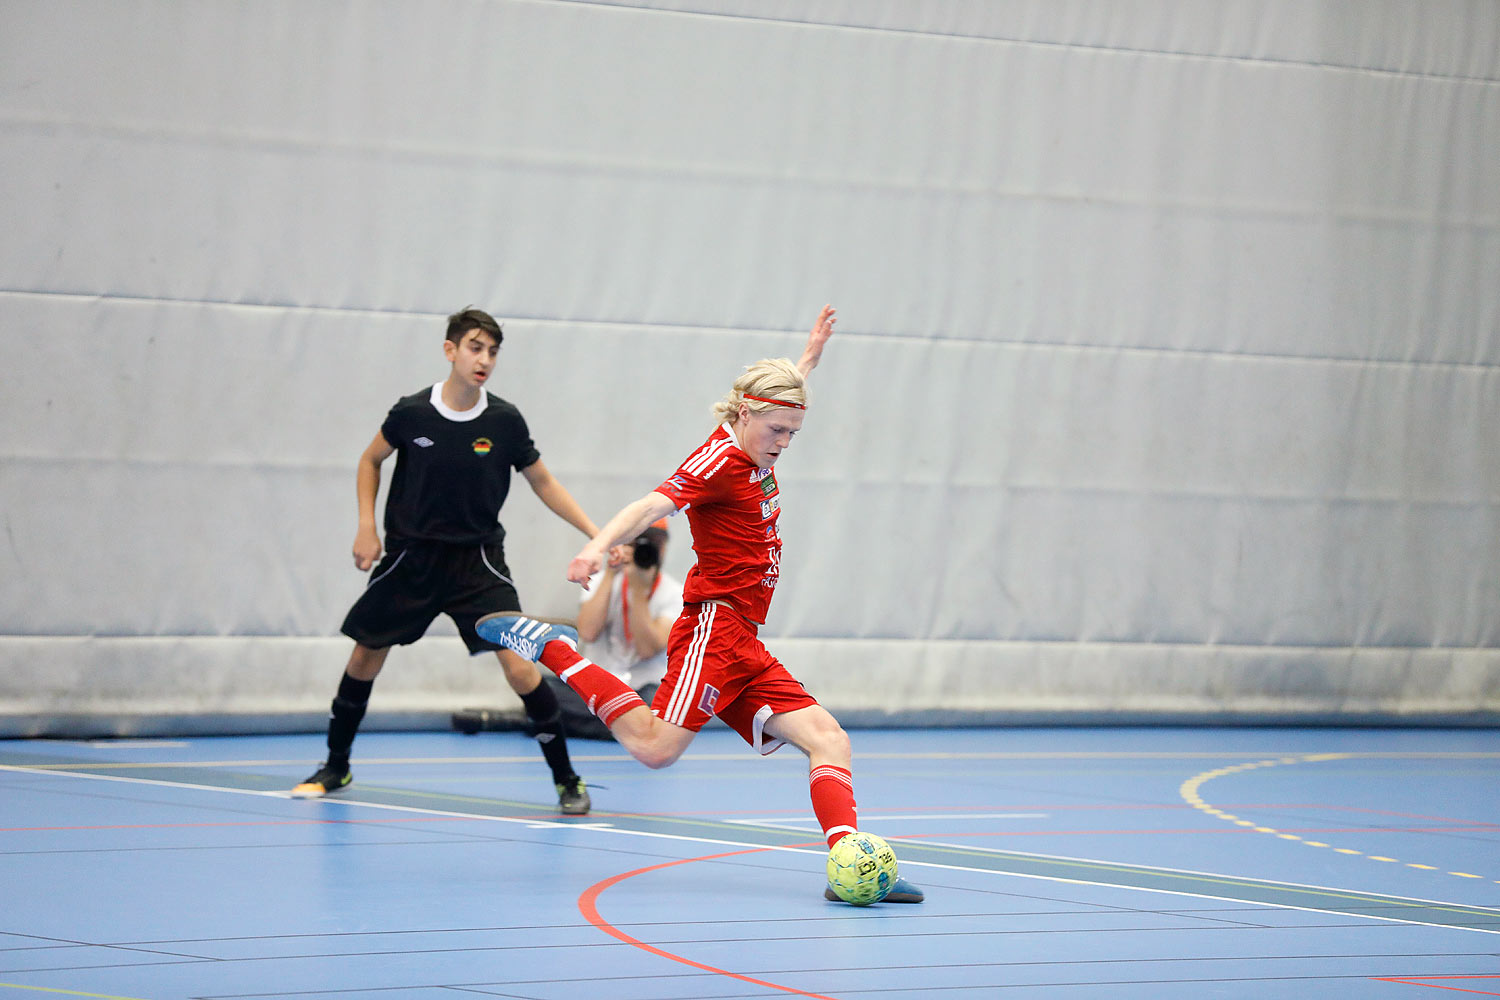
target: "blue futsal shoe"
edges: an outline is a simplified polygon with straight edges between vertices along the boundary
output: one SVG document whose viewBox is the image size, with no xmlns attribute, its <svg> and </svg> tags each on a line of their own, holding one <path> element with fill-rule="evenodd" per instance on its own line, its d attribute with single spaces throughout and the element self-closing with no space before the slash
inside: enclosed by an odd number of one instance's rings
<svg viewBox="0 0 1500 1000">
<path fill-rule="evenodd" d="M 898 877 L 891 890 L 881 901 L 895 903 L 923 903 L 925 895 L 922 889 L 904 878 Z M 829 901 L 840 902 L 840 898 L 835 892 L 832 886 L 828 885 L 825 889 L 824 898 Z"/>
<path fill-rule="evenodd" d="M 563 641 L 576 650 L 579 637 L 575 628 L 563 622 L 528 617 L 518 612 L 504 611 L 483 616 L 476 622 L 475 631 L 484 640 L 504 647 L 533 662 L 539 661 L 543 648 L 551 641 Z"/>
</svg>

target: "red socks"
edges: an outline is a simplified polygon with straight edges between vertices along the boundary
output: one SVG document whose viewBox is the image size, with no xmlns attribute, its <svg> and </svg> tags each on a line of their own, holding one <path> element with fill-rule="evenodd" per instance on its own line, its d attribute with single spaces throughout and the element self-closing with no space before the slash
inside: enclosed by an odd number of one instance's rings
<svg viewBox="0 0 1500 1000">
<path fill-rule="evenodd" d="M 853 792 L 851 771 L 834 765 L 819 765 L 810 772 L 810 794 L 815 815 L 823 829 L 827 843 L 830 848 L 845 835 L 857 831 L 856 808 Z"/>
<path fill-rule="evenodd" d="M 583 699 L 592 713 L 608 727 L 621 715 L 637 706 L 646 707 L 638 694 L 612 674 L 585 658 L 566 641 L 554 641 L 546 644 L 539 659 L 542 664 L 551 670 Z"/>
</svg>

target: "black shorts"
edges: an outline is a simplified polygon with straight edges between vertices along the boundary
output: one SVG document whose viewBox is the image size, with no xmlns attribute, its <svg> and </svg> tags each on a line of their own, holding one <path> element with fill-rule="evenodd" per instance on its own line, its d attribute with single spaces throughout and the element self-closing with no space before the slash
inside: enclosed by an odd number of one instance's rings
<svg viewBox="0 0 1500 1000">
<path fill-rule="evenodd" d="M 341 632 L 367 648 L 377 649 L 414 643 L 421 638 L 437 615 L 445 612 L 455 623 L 469 651 L 475 654 L 500 648 L 478 636 L 473 627 L 479 617 L 497 611 L 521 611 L 519 598 L 505 561 L 501 541 L 458 545 L 434 542 L 409 542 L 387 553 L 371 573 L 365 591 L 348 612 Z"/>
</svg>

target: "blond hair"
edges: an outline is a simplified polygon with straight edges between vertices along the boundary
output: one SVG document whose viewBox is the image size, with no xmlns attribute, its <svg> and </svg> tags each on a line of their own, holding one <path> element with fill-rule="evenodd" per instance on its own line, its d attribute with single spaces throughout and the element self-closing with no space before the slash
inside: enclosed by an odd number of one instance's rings
<svg viewBox="0 0 1500 1000">
<path fill-rule="evenodd" d="M 717 423 L 734 423 L 742 404 L 757 412 L 774 409 L 778 403 L 763 400 L 776 400 L 797 408 L 805 408 L 807 404 L 806 381 L 804 375 L 789 358 L 762 359 L 747 367 L 728 393 L 713 406 L 713 415 Z M 762 399 L 745 399 L 748 395 Z"/>
</svg>

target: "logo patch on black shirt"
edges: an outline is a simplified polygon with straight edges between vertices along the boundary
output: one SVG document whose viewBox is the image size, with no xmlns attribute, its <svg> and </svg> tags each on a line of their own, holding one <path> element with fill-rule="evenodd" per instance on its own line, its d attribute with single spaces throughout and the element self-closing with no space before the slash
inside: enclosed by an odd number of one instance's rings
<svg viewBox="0 0 1500 1000">
<path fill-rule="evenodd" d="M 483 437 L 479 437 L 472 444 L 472 448 L 475 454 L 481 457 L 488 455 L 491 450 L 493 445 L 490 439 Z"/>
</svg>

